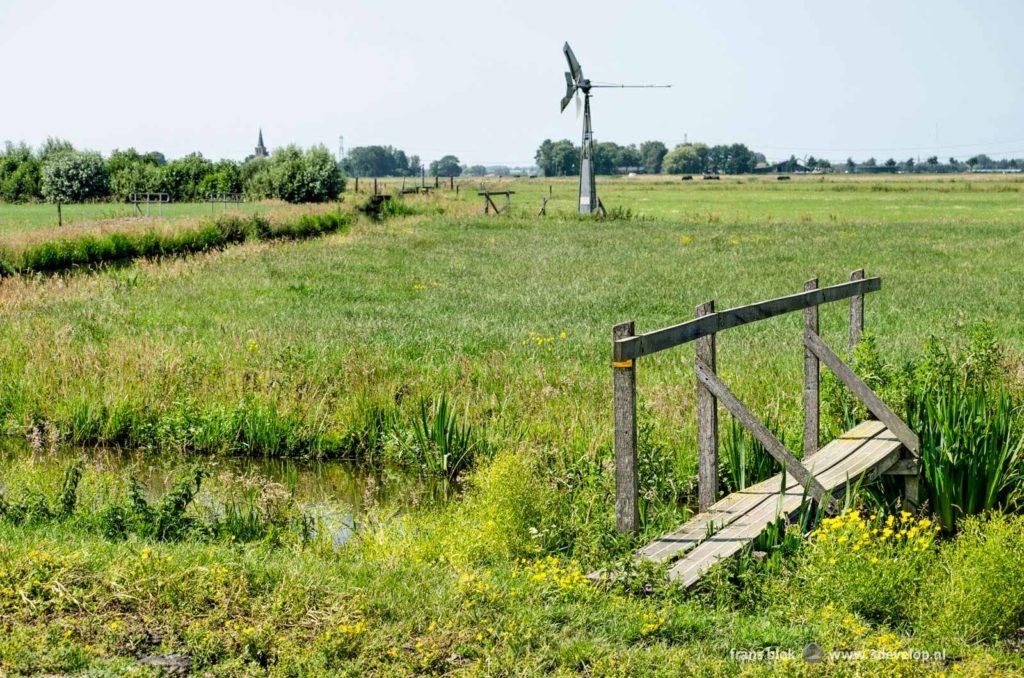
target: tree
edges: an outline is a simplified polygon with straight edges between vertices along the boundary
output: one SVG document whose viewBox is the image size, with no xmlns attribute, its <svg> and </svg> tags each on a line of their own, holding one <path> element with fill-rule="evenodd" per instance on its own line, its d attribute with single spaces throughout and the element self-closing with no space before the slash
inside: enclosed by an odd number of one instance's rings
<svg viewBox="0 0 1024 678">
<path fill-rule="evenodd" d="M 323 202 L 335 199 L 344 187 L 344 180 L 339 165 L 330 151 L 323 146 L 314 146 L 304 152 L 298 146 L 290 145 L 275 150 L 268 161 L 266 172 L 258 174 L 252 179 L 257 182 L 256 191 L 266 194 L 269 180 L 269 195 L 291 203 L 302 203 Z"/>
<path fill-rule="evenodd" d="M 538 166 L 545 176 L 568 176 L 577 174 L 579 170 L 579 159 L 580 149 L 573 145 L 571 141 L 565 139 L 555 142 L 548 139 L 541 144 L 535 155 L 535 160 Z"/>
<path fill-rule="evenodd" d="M 487 168 L 481 165 L 474 165 L 467 168 L 466 175 L 476 177 L 481 177 L 487 175 Z"/>
<path fill-rule="evenodd" d="M 966 161 L 966 163 L 969 167 L 971 171 L 974 171 L 975 167 L 979 164 L 979 160 L 978 156 L 973 156 Z"/>
<path fill-rule="evenodd" d="M 643 166 L 646 172 L 650 174 L 656 174 L 661 173 L 663 162 L 668 150 L 665 144 L 659 141 L 646 141 L 641 144 L 639 148 L 640 162 Z"/>
<path fill-rule="evenodd" d="M 856 169 L 856 163 L 852 157 L 848 157 L 846 161 L 846 168 L 848 173 L 854 173 Z"/>
<path fill-rule="evenodd" d="M 98 153 L 64 150 L 50 155 L 42 165 L 41 186 L 42 194 L 48 201 L 57 205 L 58 211 L 58 225 L 62 225 L 61 204 L 80 202 L 105 195 L 107 184 L 103 159 Z"/>
<path fill-rule="evenodd" d="M 934 155 L 929 157 L 926 160 L 926 164 L 930 166 L 937 166 L 939 163 L 938 157 Z"/>
<path fill-rule="evenodd" d="M 407 157 L 404 151 L 390 146 L 383 146 L 375 145 L 371 146 L 352 148 L 343 162 L 343 168 L 348 175 L 355 176 L 369 176 L 378 177 L 389 176 L 414 176 L 420 174 L 422 166 L 418 156 Z"/>
<path fill-rule="evenodd" d="M 418 155 L 413 155 L 409 157 L 409 176 L 420 176 L 423 172 L 423 168 L 421 160 Z"/>
<path fill-rule="evenodd" d="M 430 163 L 429 168 L 429 175 L 437 177 L 461 176 L 462 170 L 458 157 L 452 155 L 446 155 L 441 158 Z"/>
<path fill-rule="evenodd" d="M 915 161 L 913 158 L 909 158 L 903 163 L 907 171 L 912 171 L 915 166 Z"/>
<path fill-rule="evenodd" d="M 705 170 L 705 164 L 709 149 L 704 144 L 683 144 L 677 146 L 667 153 L 663 161 L 663 172 L 670 174 L 691 174 L 700 173 Z"/>
<path fill-rule="evenodd" d="M 871 157 L 863 163 L 863 166 L 869 168 L 875 168 L 877 165 L 877 160 L 873 157 Z"/>
<path fill-rule="evenodd" d="M 157 156 L 162 160 L 162 154 L 152 152 L 142 156 L 132 147 L 125 150 L 114 150 L 106 162 L 106 168 L 108 177 L 109 195 L 126 196 L 133 192 L 154 192 L 159 190 L 161 181 L 161 174 L 158 168 Z"/>
<path fill-rule="evenodd" d="M 192 201 L 201 197 L 200 185 L 206 176 L 213 171 L 213 162 L 203 157 L 201 153 L 195 152 L 186 156 L 170 161 L 161 170 L 161 190 L 170 194 L 171 199 L 175 201 Z"/>
<path fill-rule="evenodd" d="M 15 145 L 8 141 L 0 155 L 0 199 L 6 202 L 17 203 L 41 198 L 40 180 L 41 168 L 39 160 L 34 156 L 30 147 L 23 143 Z"/>
<path fill-rule="evenodd" d="M 884 167 L 891 170 L 895 170 L 897 166 L 897 162 L 892 158 L 890 158 L 884 163 Z"/>
<path fill-rule="evenodd" d="M 614 173 L 619 164 L 621 149 L 619 145 L 613 142 L 602 142 L 594 144 L 593 149 L 593 165 L 595 174 L 600 175 L 609 175 Z"/>
</svg>

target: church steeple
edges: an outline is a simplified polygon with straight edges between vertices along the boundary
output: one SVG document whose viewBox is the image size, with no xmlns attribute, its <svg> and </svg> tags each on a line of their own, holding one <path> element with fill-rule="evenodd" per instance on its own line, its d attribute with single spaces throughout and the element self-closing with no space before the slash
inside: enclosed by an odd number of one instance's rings
<svg viewBox="0 0 1024 678">
<path fill-rule="evenodd" d="M 265 146 L 262 134 L 262 128 L 259 129 L 258 142 L 255 148 L 254 157 L 257 158 L 265 158 L 269 156 L 269 155 Z"/>
</svg>

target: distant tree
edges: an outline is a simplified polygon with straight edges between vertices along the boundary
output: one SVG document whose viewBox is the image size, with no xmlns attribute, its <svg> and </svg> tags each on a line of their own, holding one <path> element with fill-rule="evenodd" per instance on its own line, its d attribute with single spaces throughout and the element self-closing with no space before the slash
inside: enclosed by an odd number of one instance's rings
<svg viewBox="0 0 1024 678">
<path fill-rule="evenodd" d="M 856 171 L 856 167 L 857 167 L 856 163 L 852 157 L 848 157 L 845 164 L 846 165 L 846 169 L 848 173 L 852 173 Z"/>
<path fill-rule="evenodd" d="M 202 197 L 200 191 L 200 185 L 207 174 L 213 172 L 213 162 L 203 157 L 201 153 L 195 152 L 169 162 L 161 169 L 161 190 L 170 194 L 172 201 L 192 201 Z"/>
<path fill-rule="evenodd" d="M 16 145 L 8 141 L 0 155 L 0 200 L 13 203 L 24 202 L 41 198 L 40 180 L 41 165 L 29 146 L 23 143 Z"/>
<path fill-rule="evenodd" d="M 1009 164 L 1009 168 L 1012 169 L 1017 169 L 1019 166 L 1017 159 L 1010 159 Z"/>
<path fill-rule="evenodd" d="M 391 146 L 383 146 L 376 145 L 352 148 L 343 162 L 343 168 L 348 175 L 355 176 L 404 176 L 417 175 L 421 172 L 419 158 L 415 156 L 417 166 L 414 170 L 409 159 L 404 152 Z"/>
<path fill-rule="evenodd" d="M 446 155 L 441 158 L 430 163 L 429 168 L 429 175 L 438 177 L 460 176 L 463 171 L 458 158 L 453 155 Z"/>
<path fill-rule="evenodd" d="M 547 138 L 540 146 L 535 155 L 535 160 L 538 166 L 545 176 L 567 176 L 577 174 L 579 170 L 579 158 L 580 150 L 570 140 L 562 140 L 554 142 Z"/>
<path fill-rule="evenodd" d="M 511 175 L 512 171 L 508 166 L 502 165 L 496 165 L 485 169 L 487 174 L 491 174 L 498 177 L 506 177 Z"/>
<path fill-rule="evenodd" d="M 704 144 L 683 144 L 677 146 L 667 153 L 663 161 L 663 172 L 670 174 L 692 174 L 704 172 L 709 149 Z"/>
<path fill-rule="evenodd" d="M 241 193 L 244 189 L 243 175 L 240 164 L 234 161 L 225 159 L 214 163 L 213 171 L 206 175 L 200 183 L 199 190 L 199 195 Z"/>
<path fill-rule="evenodd" d="M 269 160 L 270 183 L 274 197 L 293 203 L 305 203 L 322 202 L 336 199 L 344 187 L 344 181 L 340 167 L 331 152 L 323 146 L 314 146 L 304 152 L 297 146 L 291 145 L 275 150 Z"/>
<path fill-rule="evenodd" d="M 896 168 L 898 163 L 893 158 L 889 158 L 884 164 L 885 167 L 889 169 L 894 169 Z"/>
<path fill-rule="evenodd" d="M 421 160 L 418 155 L 413 155 L 409 157 L 408 172 L 409 176 L 420 176 L 423 172 L 423 168 Z"/>
<path fill-rule="evenodd" d="M 56 155 L 75 150 L 70 141 L 54 137 L 48 137 L 39 150 L 38 157 L 41 162 L 44 162 Z"/>
<path fill-rule="evenodd" d="M 106 194 L 107 184 L 103 159 L 98 153 L 64 150 L 50 155 L 42 165 L 41 186 L 42 193 L 46 200 L 57 205 L 58 213 L 58 224 L 62 225 L 61 205 L 80 202 L 93 198 L 101 197 Z"/>
<path fill-rule="evenodd" d="M 869 168 L 873 168 L 877 167 L 877 160 L 873 157 L 868 158 L 863 164 L 863 166 Z"/>
<path fill-rule="evenodd" d="M 465 174 L 469 176 L 477 177 L 481 177 L 487 175 L 487 168 L 481 165 L 472 165 L 467 168 Z"/>
<path fill-rule="evenodd" d="M 907 171 L 912 171 L 915 166 L 915 162 L 914 158 L 909 158 L 904 162 L 904 166 Z"/>
<path fill-rule="evenodd" d="M 157 157 L 162 160 L 162 154 L 152 153 L 141 155 L 133 147 L 125 150 L 114 150 L 106 161 L 106 166 L 110 195 L 121 196 L 126 196 L 131 193 L 144 191 L 151 192 L 159 190 L 161 179 L 161 174 L 158 168 Z"/>
<path fill-rule="evenodd" d="M 602 142 L 594 144 L 593 162 L 594 166 L 594 172 L 599 175 L 609 175 L 614 173 L 619 164 L 621 149 L 619 145 L 613 142 Z"/>
<path fill-rule="evenodd" d="M 661 173 L 663 162 L 668 150 L 665 144 L 659 141 L 647 141 L 640 144 L 639 151 L 641 162 L 646 172 L 650 174 L 656 174 Z"/>
<path fill-rule="evenodd" d="M 956 158 L 951 156 L 949 159 L 949 163 L 951 167 L 955 168 L 959 164 L 957 159 Z"/>
<path fill-rule="evenodd" d="M 938 157 L 934 155 L 929 157 L 926 160 L 926 164 L 930 166 L 937 166 L 939 163 Z"/>
<path fill-rule="evenodd" d="M 973 156 L 966 161 L 966 163 L 973 172 L 979 162 L 978 156 Z"/>
</svg>

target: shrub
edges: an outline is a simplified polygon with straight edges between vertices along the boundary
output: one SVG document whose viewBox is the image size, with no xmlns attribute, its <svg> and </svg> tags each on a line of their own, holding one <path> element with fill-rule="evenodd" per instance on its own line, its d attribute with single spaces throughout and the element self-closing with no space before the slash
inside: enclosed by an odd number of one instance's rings
<svg viewBox="0 0 1024 678">
<path fill-rule="evenodd" d="M 68 151 L 57 152 L 43 163 L 41 178 L 41 190 L 44 197 L 51 203 L 72 203 L 104 196 L 108 188 L 105 165 L 99 153 Z"/>
<path fill-rule="evenodd" d="M 886 517 L 880 514 L 865 515 L 857 510 L 849 510 L 835 518 L 825 518 L 818 529 L 810 535 L 808 546 L 799 557 L 792 573 L 793 585 L 809 603 L 820 605 L 832 603 L 876 622 L 891 623 L 904 623 L 914 619 L 916 595 L 922 575 L 934 559 L 933 546 L 937 526 L 927 519 L 918 519 L 906 512 Z"/>
<path fill-rule="evenodd" d="M 960 535 L 941 549 L 939 562 L 922 584 L 918 631 L 924 636 L 946 642 L 961 639 L 968 643 L 996 639 L 1024 626 L 1024 516 L 990 514 L 984 517 L 968 517 L 962 522 Z"/>
</svg>

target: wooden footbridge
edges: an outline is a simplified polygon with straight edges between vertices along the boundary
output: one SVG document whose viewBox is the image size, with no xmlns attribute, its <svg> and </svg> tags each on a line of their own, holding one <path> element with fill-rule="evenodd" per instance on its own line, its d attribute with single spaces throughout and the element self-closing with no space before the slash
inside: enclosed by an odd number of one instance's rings
<svg viewBox="0 0 1024 678">
<path fill-rule="evenodd" d="M 916 505 L 919 470 L 919 439 L 907 426 L 818 335 L 818 308 L 823 304 L 850 299 L 850 352 L 864 332 L 864 295 L 881 289 L 881 278 L 865 278 L 863 270 L 854 271 L 849 282 L 821 288 L 816 278 L 806 283 L 803 292 L 716 313 L 713 300 L 697 307 L 695 319 L 645 334 L 635 334 L 632 321 L 613 327 L 613 351 L 617 529 L 627 533 L 639 528 L 638 487 L 636 465 L 636 377 L 638 358 L 690 342 L 696 342 L 698 465 L 699 513 L 685 524 L 635 552 L 636 558 L 670 563 L 669 576 L 689 587 L 714 564 L 737 553 L 770 525 L 793 514 L 809 500 L 830 513 L 839 509 L 835 498 L 853 483 L 869 481 L 883 474 L 903 476 L 905 504 Z M 716 374 L 716 335 L 726 329 L 800 310 L 804 312 L 803 457 L 799 460 L 741 401 Z M 718 484 L 718 404 L 723 405 L 782 466 L 786 472 L 720 499 Z M 821 363 L 831 370 L 874 416 L 823 446 L 819 446 L 819 388 Z"/>
</svg>

